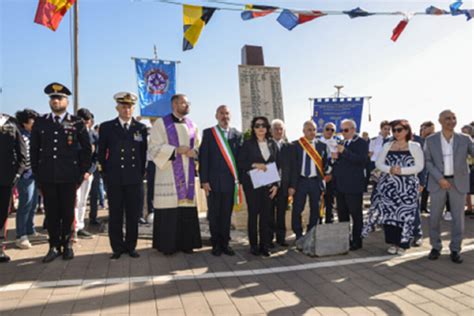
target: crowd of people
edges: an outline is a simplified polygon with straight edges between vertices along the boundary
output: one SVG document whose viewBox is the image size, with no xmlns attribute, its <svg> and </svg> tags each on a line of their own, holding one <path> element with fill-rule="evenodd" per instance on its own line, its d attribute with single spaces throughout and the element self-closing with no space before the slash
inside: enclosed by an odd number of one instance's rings
<svg viewBox="0 0 474 316">
<path fill-rule="evenodd" d="M 440 224 L 443 217 L 451 222 L 450 259 L 460 264 L 465 211 L 473 212 L 470 197 L 473 192 L 473 124 L 464 126 L 460 134 L 454 130 L 458 119 L 450 109 L 440 113 L 438 119 L 442 131 L 435 132 L 435 124 L 429 121 L 422 124 L 419 135 L 415 135 L 409 122 L 403 119 L 381 122 L 379 135 L 371 139 L 358 136 L 356 121 L 343 119 L 339 127 L 331 122 L 326 123 L 318 135 L 318 125 L 311 119 L 303 123 L 301 138 L 292 142 L 287 141 L 284 121 L 276 119 L 271 122 L 264 116 L 253 117 L 249 133 L 244 134 L 232 127 L 229 107 L 222 105 L 216 109 L 216 125 L 203 130 L 202 135 L 189 116 L 190 104 L 185 94 L 177 94 L 170 100 L 173 113 L 153 120 L 151 129 L 133 117 L 137 96 L 129 91 L 114 94 L 118 116 L 94 129 L 94 115 L 85 108 L 79 110 L 76 117 L 67 112 L 71 92 L 62 84 L 52 83 L 43 90 L 49 97 L 50 113 L 42 115 L 28 109 L 17 112 L 15 118 L 0 113 L 0 224 L 6 232 L 13 188 L 18 192 L 19 203 L 16 216 L 16 247 L 30 249 L 29 237 L 37 235 L 33 219 L 40 195 L 44 203 L 46 228 L 50 247 L 42 262 L 51 262 L 61 255 L 64 260 L 74 259 L 73 242 L 79 238 L 93 238 L 92 234 L 86 230 L 86 205 L 90 202 L 89 225 L 98 225 L 98 205 L 104 206 L 102 187 L 106 190 L 108 202 L 108 232 L 112 252 L 111 259 L 118 260 L 124 253 L 135 259 L 141 255 L 136 251 L 139 223 L 144 223 L 145 200 L 153 226 L 153 247 L 165 255 L 171 255 L 179 251 L 191 253 L 202 245 L 196 200 L 195 178 L 199 177 L 199 182 L 207 198 L 209 223 L 213 256 L 236 255 L 229 243 L 232 211 L 241 206 L 244 194 L 247 204 L 250 253 L 269 257 L 274 247 L 288 247 L 285 214 L 291 209 L 291 228 L 298 241 L 318 226 L 335 223 L 334 208 L 339 222 L 351 222 L 350 250 L 355 251 L 363 247 L 363 240 L 378 227 L 383 228 L 389 254 L 403 254 L 411 245 L 420 246 L 422 241 L 421 213 L 429 213 L 430 260 L 438 259 L 442 248 Z M 250 175 L 255 169 L 265 172 L 275 163 L 280 179 L 258 187 Z M 363 196 L 370 184 L 372 191 L 367 218 L 363 217 Z M 302 224 L 302 215 L 309 198 L 309 217 L 305 228 Z M 2 242 L 0 262 L 10 261 Z M 146 198 L 143 183 L 145 178 L 148 185 Z"/>
</svg>

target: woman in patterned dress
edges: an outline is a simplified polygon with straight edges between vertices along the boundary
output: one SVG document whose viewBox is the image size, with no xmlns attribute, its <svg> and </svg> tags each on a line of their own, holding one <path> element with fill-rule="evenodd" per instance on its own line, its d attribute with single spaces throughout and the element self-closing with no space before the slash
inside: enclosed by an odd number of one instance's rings
<svg viewBox="0 0 474 316">
<path fill-rule="evenodd" d="M 419 181 L 416 175 L 424 168 L 424 158 L 421 146 L 417 143 L 411 141 L 412 133 L 409 123 L 405 120 L 396 120 L 390 123 L 395 140 L 386 143 L 376 162 L 376 166 L 382 173 L 378 183 L 363 231 L 362 236 L 367 237 L 369 232 L 373 231 L 376 225 L 383 225 L 385 240 L 390 246 L 387 251 L 391 254 L 402 254 L 408 249 L 413 236 L 414 222 L 418 206 L 419 190 Z"/>
</svg>

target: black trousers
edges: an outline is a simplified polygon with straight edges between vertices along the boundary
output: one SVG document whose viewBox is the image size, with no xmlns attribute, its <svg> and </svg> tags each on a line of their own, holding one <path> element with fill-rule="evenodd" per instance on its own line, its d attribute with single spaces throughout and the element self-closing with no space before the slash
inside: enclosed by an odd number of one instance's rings
<svg viewBox="0 0 474 316">
<path fill-rule="evenodd" d="M 292 214 L 292 228 L 298 240 L 303 234 L 303 230 L 301 222 L 301 213 L 303 212 L 305 205 L 307 196 L 309 196 L 310 208 L 310 216 L 308 225 L 306 231 L 309 232 L 317 223 L 319 218 L 320 208 L 320 198 L 321 194 L 320 185 L 320 181 L 317 177 L 311 178 L 299 177 L 296 187 L 296 191 L 294 197 L 293 207 Z"/>
<path fill-rule="evenodd" d="M 363 198 L 363 193 L 345 193 L 337 192 L 336 198 L 337 202 L 337 207 L 339 222 L 346 222 L 350 221 L 351 216 L 353 224 L 352 229 L 352 244 L 356 246 L 362 246 L 362 242 L 361 235 L 363 224 L 362 204 Z"/>
<path fill-rule="evenodd" d="M 51 248 L 70 247 L 72 225 L 74 224 L 75 214 L 74 210 L 76 201 L 76 192 L 78 185 L 74 183 L 40 183 L 39 187 L 43 195 L 45 212 L 47 218 L 46 225 L 49 237 L 49 243 Z"/>
<path fill-rule="evenodd" d="M 156 166 L 153 161 L 148 161 L 147 164 L 147 208 L 148 214 L 149 214 L 153 213 L 154 209 L 153 205 L 154 193 L 154 183 L 156 170 Z"/>
<path fill-rule="evenodd" d="M 228 247 L 230 236 L 231 217 L 233 206 L 233 192 L 220 192 L 210 191 L 207 199 L 208 205 L 208 217 L 211 236 L 211 242 L 213 247 L 219 247 L 224 248 Z"/>
<path fill-rule="evenodd" d="M 7 222 L 10 204 L 12 193 L 12 186 L 2 186 L 4 185 L 0 186 L 0 231 L 3 230 L 2 235 L 6 240 Z"/>
<path fill-rule="evenodd" d="M 384 229 L 385 241 L 388 244 L 392 244 L 404 249 L 408 249 L 409 247 L 409 243 L 401 243 L 401 237 L 402 229 L 398 227 L 390 225 L 384 225 Z"/>
<path fill-rule="evenodd" d="M 326 190 L 324 195 L 325 209 L 325 223 L 329 223 L 333 221 L 333 213 L 335 194 L 335 190 L 334 181 L 331 181 L 326 183 Z"/>
<path fill-rule="evenodd" d="M 100 173 L 97 169 L 94 173 L 94 177 L 91 185 L 90 196 L 90 210 L 89 219 L 92 220 L 96 220 L 97 218 L 98 205 L 99 199 L 100 181 L 101 177 Z"/>
<path fill-rule="evenodd" d="M 286 233 L 286 211 L 288 207 L 288 190 L 279 190 L 275 199 L 274 203 L 274 207 L 272 207 L 271 219 L 270 224 L 270 241 L 271 243 L 275 237 L 278 243 L 282 243 L 285 241 Z"/>
<path fill-rule="evenodd" d="M 427 211 L 427 203 L 429 195 L 429 192 L 425 186 L 421 194 L 421 201 L 420 210 L 423 211 Z"/>
<path fill-rule="evenodd" d="M 248 208 L 248 234 L 250 246 L 254 248 L 258 245 L 263 249 L 268 249 L 270 242 L 269 238 L 270 236 L 270 227 L 271 215 L 273 203 L 269 196 L 270 194 L 269 187 L 262 187 L 257 189 L 249 188 L 245 189 Z"/>
<path fill-rule="evenodd" d="M 138 235 L 138 222 L 140 214 L 140 198 L 143 198 L 142 191 L 143 184 L 119 185 L 108 183 L 107 190 L 109 205 L 109 238 L 112 249 L 114 253 L 125 252 L 129 252 L 136 249 Z M 123 223 L 124 213 L 125 211 L 126 229 L 126 234 L 124 240 L 123 231 Z"/>
</svg>

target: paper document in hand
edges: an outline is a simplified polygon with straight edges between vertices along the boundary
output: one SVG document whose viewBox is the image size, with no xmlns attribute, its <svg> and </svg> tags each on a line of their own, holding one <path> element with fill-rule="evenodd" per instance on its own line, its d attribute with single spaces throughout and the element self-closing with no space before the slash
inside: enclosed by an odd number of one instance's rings
<svg viewBox="0 0 474 316">
<path fill-rule="evenodd" d="M 275 162 L 266 165 L 267 169 L 265 172 L 257 169 L 254 169 L 248 172 L 251 179 L 254 189 L 274 183 L 280 181 L 280 176 Z"/>
</svg>

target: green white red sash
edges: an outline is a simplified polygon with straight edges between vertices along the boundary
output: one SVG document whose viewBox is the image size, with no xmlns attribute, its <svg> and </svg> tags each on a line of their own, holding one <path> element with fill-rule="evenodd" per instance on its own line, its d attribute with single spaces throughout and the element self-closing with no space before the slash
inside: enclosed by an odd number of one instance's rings
<svg viewBox="0 0 474 316">
<path fill-rule="evenodd" d="M 234 188 L 234 210 L 239 210 L 242 204 L 243 197 L 238 175 L 238 171 L 236 161 L 230 146 L 227 139 L 224 134 L 224 133 L 219 126 L 214 126 L 211 130 L 218 146 L 222 155 L 232 174 L 234 178 L 235 183 Z"/>
<path fill-rule="evenodd" d="M 299 139 L 299 143 L 303 149 L 309 156 L 314 163 L 315 163 L 318 174 L 321 178 L 321 180 L 323 180 L 325 175 L 324 174 L 324 168 L 323 159 L 315 148 L 306 138 L 302 137 Z M 324 215 L 324 193 L 322 190 L 320 201 L 320 216 L 323 217 Z"/>
</svg>

